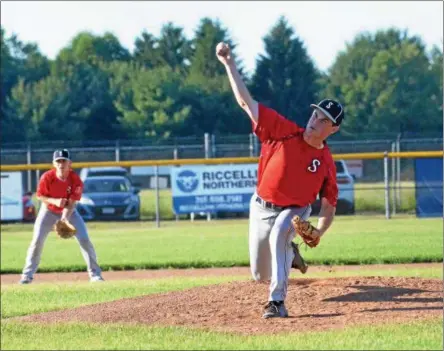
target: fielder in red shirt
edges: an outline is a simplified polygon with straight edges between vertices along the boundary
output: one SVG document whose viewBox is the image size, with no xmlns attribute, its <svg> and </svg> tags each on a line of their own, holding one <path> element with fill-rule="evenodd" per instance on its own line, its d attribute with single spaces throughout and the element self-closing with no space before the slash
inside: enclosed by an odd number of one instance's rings
<svg viewBox="0 0 444 351">
<path fill-rule="evenodd" d="M 21 276 L 20 284 L 28 284 L 33 281 L 33 277 L 39 265 L 44 243 L 49 233 L 52 229 L 57 220 L 68 220 L 77 228 L 76 237 L 80 245 L 81 252 L 87 265 L 88 274 L 91 282 L 103 281 L 101 274 L 101 270 L 97 262 L 95 250 L 89 238 L 86 226 L 82 218 L 76 210 L 76 202 L 80 200 L 83 192 L 83 183 L 80 178 L 71 168 L 71 162 L 69 150 L 64 149 L 62 150 L 56 150 L 53 155 L 53 164 L 54 168 L 44 173 L 40 179 L 37 191 L 37 197 L 42 203 L 34 225 L 34 234 L 27 253 L 26 262 Z"/>
<path fill-rule="evenodd" d="M 263 318 L 288 317 L 288 312 L 284 303 L 286 297 L 290 267 L 297 268 L 304 274 L 308 268 L 300 254 L 298 247 L 293 241 L 295 234 L 291 220 L 297 214 L 305 220 L 311 215 L 311 205 L 319 194 L 321 201 L 321 207 L 316 232 L 318 238 L 322 237 L 330 226 L 335 214 L 338 195 L 335 165 L 330 151 L 325 140 L 332 134 L 337 132 L 344 117 L 343 107 L 336 101 L 327 98 L 316 105 L 312 103 L 313 111 L 305 129 L 273 110 L 253 100 L 238 71 L 229 47 L 226 43 L 219 43 L 216 48 L 216 55 L 225 67 L 236 100 L 249 116 L 252 122 L 254 132 L 258 137 L 262 145 L 258 169 L 258 182 L 256 192 L 251 199 L 250 208 L 249 247 L 251 273 L 255 281 L 270 280 L 269 301 L 264 309 Z"/>
</svg>

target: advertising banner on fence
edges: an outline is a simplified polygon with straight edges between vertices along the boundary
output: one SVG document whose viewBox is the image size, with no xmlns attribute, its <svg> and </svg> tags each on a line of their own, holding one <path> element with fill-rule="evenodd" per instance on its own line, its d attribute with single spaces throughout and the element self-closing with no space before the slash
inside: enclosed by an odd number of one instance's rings
<svg viewBox="0 0 444 351">
<path fill-rule="evenodd" d="M 22 176 L 22 172 L 1 172 L 1 221 L 8 221 L 23 220 L 23 206 L 22 197 L 23 191 Z"/>
<path fill-rule="evenodd" d="M 174 213 L 181 214 L 195 212 L 210 212 L 212 213 L 221 211 L 232 212 L 241 212 L 248 211 L 250 199 L 256 189 L 257 179 L 257 164 L 239 164 L 235 165 L 189 166 L 172 167 L 171 172 L 171 182 Z"/>
</svg>

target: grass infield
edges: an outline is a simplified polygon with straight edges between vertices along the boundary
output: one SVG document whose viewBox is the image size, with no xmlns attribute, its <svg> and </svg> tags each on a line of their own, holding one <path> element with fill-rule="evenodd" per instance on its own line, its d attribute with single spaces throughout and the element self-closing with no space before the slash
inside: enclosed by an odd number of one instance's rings
<svg viewBox="0 0 444 351">
<path fill-rule="evenodd" d="M 161 228 L 156 228 L 152 222 L 104 222 L 88 223 L 90 236 L 97 252 L 99 263 L 104 270 L 152 269 L 163 268 L 191 268 L 249 266 L 248 247 L 248 220 L 219 220 L 210 222 L 204 221 L 194 222 L 184 221 L 163 223 Z M 411 217 L 391 219 L 352 216 L 354 217 L 338 217 L 317 248 L 311 249 L 303 246 L 301 250 L 302 254 L 310 264 L 359 264 L 441 262 L 443 257 L 442 219 L 418 219 Z M 64 240 L 51 233 L 46 241 L 39 270 L 40 272 L 63 271 L 84 271 L 86 267 L 75 239 Z M 32 225 L 28 224 L 2 225 L 1 236 L 1 273 L 20 273 L 23 267 L 27 249 L 32 237 Z"/>
</svg>

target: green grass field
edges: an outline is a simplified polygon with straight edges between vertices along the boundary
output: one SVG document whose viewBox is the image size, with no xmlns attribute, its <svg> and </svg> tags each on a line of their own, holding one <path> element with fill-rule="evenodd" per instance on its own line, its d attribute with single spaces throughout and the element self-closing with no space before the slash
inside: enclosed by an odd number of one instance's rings
<svg viewBox="0 0 444 351">
<path fill-rule="evenodd" d="M 438 350 L 443 348 L 442 318 L 370 327 L 353 327 L 322 332 L 301 333 L 267 336 L 246 336 L 180 327 L 136 326 L 114 324 L 104 325 L 90 325 L 82 323 L 72 323 L 46 326 L 7 320 L 12 317 L 146 295 L 238 280 L 250 279 L 244 276 L 214 276 L 112 281 L 99 284 L 91 284 L 87 282 L 59 282 L 34 284 L 27 286 L 1 284 L 1 349 L 13 350 L 52 349 L 80 350 L 100 349 L 104 350 L 119 349 L 245 350 L 293 349 L 322 350 Z M 248 220 L 220 220 L 211 222 L 203 221 L 162 222 L 161 228 L 155 228 L 154 222 L 92 222 L 87 224 L 98 254 L 99 262 L 104 269 L 124 269 L 178 267 L 248 266 Z M 318 248 L 302 250 L 303 256 L 312 264 L 342 264 L 432 262 L 443 262 L 442 219 L 418 219 L 409 217 L 387 220 L 383 218 L 354 216 L 350 217 L 338 217 Z M 28 224 L 1 225 L 1 272 L 18 272 L 22 270 L 27 248 L 32 236 L 32 225 Z M 47 239 L 39 271 L 85 271 L 85 266 L 75 239 L 65 241 L 58 239 L 53 232 Z M 304 278 L 351 276 L 405 276 L 442 279 L 444 269 L 421 266 L 414 268 L 374 268 L 364 265 L 361 270 L 327 273 L 308 273 Z"/>
<path fill-rule="evenodd" d="M 104 270 L 112 270 L 173 267 L 178 268 L 187 268 L 245 266 L 249 265 L 248 250 L 248 220 L 197 221 L 193 222 L 183 220 L 178 222 L 163 222 L 161 228 L 156 228 L 152 222 L 105 223 L 99 222 L 88 224 L 91 239 L 95 245 L 99 261 Z M 360 264 L 383 263 L 440 262 L 443 258 L 442 219 L 421 219 L 412 218 L 392 219 L 361 217 L 352 217 L 337 217 L 331 228 L 316 249 L 302 248 L 303 255 L 310 264 Z M 76 239 L 62 240 L 51 232 L 45 244 L 39 271 L 83 271 L 85 267 Z M 27 248 L 32 236 L 32 224 L 2 225 L 1 266 L 1 273 L 19 273 L 23 267 Z"/>
<path fill-rule="evenodd" d="M 437 320 L 388 325 L 376 327 L 362 327 L 350 328 L 339 331 L 330 331 L 315 333 L 298 333 L 282 336 L 277 335 L 267 336 L 241 336 L 233 334 L 202 331 L 177 327 L 162 328 L 137 326 L 109 325 L 105 326 L 77 324 L 54 325 L 43 328 L 39 326 L 10 323 L 2 324 L 2 349 L 13 350 L 442 350 L 442 319 Z"/>
</svg>

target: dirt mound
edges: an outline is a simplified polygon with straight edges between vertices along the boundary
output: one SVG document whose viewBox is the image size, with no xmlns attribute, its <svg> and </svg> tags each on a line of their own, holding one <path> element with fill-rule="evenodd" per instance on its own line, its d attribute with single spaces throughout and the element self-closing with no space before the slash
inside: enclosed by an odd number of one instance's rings
<svg viewBox="0 0 444 351">
<path fill-rule="evenodd" d="M 93 323 L 122 323 L 170 326 L 171 325 L 201 328 L 217 331 L 225 331 L 246 334 L 261 334 L 331 329 L 357 325 L 379 324 L 387 322 L 399 322 L 417 319 L 438 317 L 442 315 L 443 305 L 443 296 L 442 281 L 437 279 L 371 277 L 335 279 L 290 279 L 286 304 L 290 317 L 285 319 L 271 319 L 265 320 L 261 318 L 263 308 L 268 296 L 268 283 L 244 282 L 233 282 L 175 292 L 151 295 L 86 306 L 73 309 L 39 314 L 14 319 L 24 321 L 46 323 L 59 323 L 71 321 L 79 321 Z"/>
</svg>

